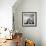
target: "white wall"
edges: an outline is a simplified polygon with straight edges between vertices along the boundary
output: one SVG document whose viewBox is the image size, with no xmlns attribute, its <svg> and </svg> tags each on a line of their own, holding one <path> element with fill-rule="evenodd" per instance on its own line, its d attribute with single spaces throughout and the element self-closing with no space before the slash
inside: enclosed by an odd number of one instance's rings
<svg viewBox="0 0 46 46">
<path fill-rule="evenodd" d="M 41 5 L 41 37 L 42 39 L 41 38 L 42 42 L 42 46 L 46 46 L 46 0 L 42 0 Z"/>
<path fill-rule="evenodd" d="M 6 27 L 10 29 L 12 28 L 12 8 L 13 4 L 17 1 L 15 0 L 0 0 L 0 27 Z"/>
<path fill-rule="evenodd" d="M 46 38 L 46 36 L 45 35 L 46 35 L 46 31 L 45 31 L 46 29 L 45 28 L 46 26 L 45 25 L 46 25 L 45 21 L 46 22 L 45 19 L 46 16 L 45 16 L 46 14 L 44 15 L 45 12 L 45 7 L 46 7 L 45 5 L 45 0 L 23 0 L 22 1 L 21 0 L 20 1 L 18 0 L 18 2 L 15 3 L 15 5 L 13 6 L 13 13 L 14 13 L 15 22 L 14 23 L 15 23 L 15 30 L 18 30 L 18 32 L 22 32 L 24 35 L 23 36 L 24 36 L 24 38 L 28 38 L 28 39 L 31 39 L 35 41 L 36 46 L 46 46 L 45 42 L 46 43 L 46 41 L 45 41 L 46 39 L 45 38 Z M 37 27 L 22 27 L 22 12 L 37 12 Z M 43 34 L 45 34 L 43 35 Z M 19 2 L 19 3 L 18 2 Z M 44 37 L 44 38 L 43 38 Z M 44 39 L 44 40 L 43 39 Z M 42 44 L 42 45 L 41 45 Z"/>
<path fill-rule="evenodd" d="M 24 38 L 27 38 L 35 41 L 36 45 L 37 46 L 41 46 L 41 14 L 40 16 L 41 12 L 40 14 L 41 10 L 41 0 L 22 0 L 23 1 L 22 2 L 22 3 L 17 4 L 17 3 L 13 6 L 14 9 L 13 10 L 14 14 L 15 18 L 14 16 L 15 20 L 15 29 L 19 31 L 17 32 L 22 32 L 24 34 Z M 22 12 L 37 12 L 37 27 L 22 27 Z M 22 1 L 21 0 L 20 1 L 17 2 L 20 2 Z M 16 6 L 17 5 L 19 6 Z"/>
</svg>

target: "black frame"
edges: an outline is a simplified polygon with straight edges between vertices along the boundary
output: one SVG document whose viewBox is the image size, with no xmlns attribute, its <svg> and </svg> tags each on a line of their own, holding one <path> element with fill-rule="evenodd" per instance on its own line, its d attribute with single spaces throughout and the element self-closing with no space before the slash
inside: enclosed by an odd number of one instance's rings
<svg viewBox="0 0 46 46">
<path fill-rule="evenodd" d="M 36 27 L 37 25 L 37 12 L 26 12 L 22 12 L 22 26 L 25 27 Z M 33 24 L 28 26 L 29 25 L 25 25 L 23 24 L 24 22 L 23 23 L 24 19 L 23 21 L 24 17 L 23 19 L 24 13 L 27 14 L 27 13 L 30 14 L 34 14 L 35 18 L 35 22 L 33 26 Z"/>
</svg>

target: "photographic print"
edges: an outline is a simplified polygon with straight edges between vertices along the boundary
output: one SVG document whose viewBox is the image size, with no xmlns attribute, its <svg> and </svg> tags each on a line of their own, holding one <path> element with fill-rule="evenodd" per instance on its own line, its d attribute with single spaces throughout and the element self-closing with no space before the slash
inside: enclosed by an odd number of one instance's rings
<svg viewBox="0 0 46 46">
<path fill-rule="evenodd" d="M 37 12 L 22 12 L 22 26 L 29 27 L 36 27 L 37 25 Z"/>
</svg>

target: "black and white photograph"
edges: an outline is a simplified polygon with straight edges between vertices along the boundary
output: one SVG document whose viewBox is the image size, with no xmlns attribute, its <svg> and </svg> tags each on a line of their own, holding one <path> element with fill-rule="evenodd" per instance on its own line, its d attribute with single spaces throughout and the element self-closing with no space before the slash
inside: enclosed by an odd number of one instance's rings
<svg viewBox="0 0 46 46">
<path fill-rule="evenodd" d="M 29 27 L 33 27 L 37 25 L 37 12 L 22 12 L 22 26 Z"/>
</svg>

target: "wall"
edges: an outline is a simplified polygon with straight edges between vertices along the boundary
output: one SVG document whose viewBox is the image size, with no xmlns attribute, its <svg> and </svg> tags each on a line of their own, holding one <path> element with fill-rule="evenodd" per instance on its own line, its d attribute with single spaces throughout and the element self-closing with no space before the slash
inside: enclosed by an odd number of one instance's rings
<svg viewBox="0 0 46 46">
<path fill-rule="evenodd" d="M 14 14 L 14 19 L 15 21 L 14 24 L 15 24 L 15 31 L 18 30 L 18 32 L 22 32 L 23 33 L 23 36 L 25 40 L 27 38 L 27 39 L 30 39 L 32 40 L 35 41 L 36 46 L 41 46 L 41 0 L 22 0 L 22 1 L 21 0 L 18 0 L 18 2 L 15 3 L 15 5 L 13 6 L 13 14 Z M 37 12 L 37 27 L 22 27 L 22 12 Z M 19 3 L 18 2 L 19 2 Z"/>
<path fill-rule="evenodd" d="M 6 27 L 10 29 L 12 29 L 12 8 L 13 4 L 17 1 L 15 0 L 0 0 L 0 27 Z"/>
<path fill-rule="evenodd" d="M 46 46 L 46 0 L 42 0 L 41 3 L 41 34 L 42 46 Z"/>
</svg>

